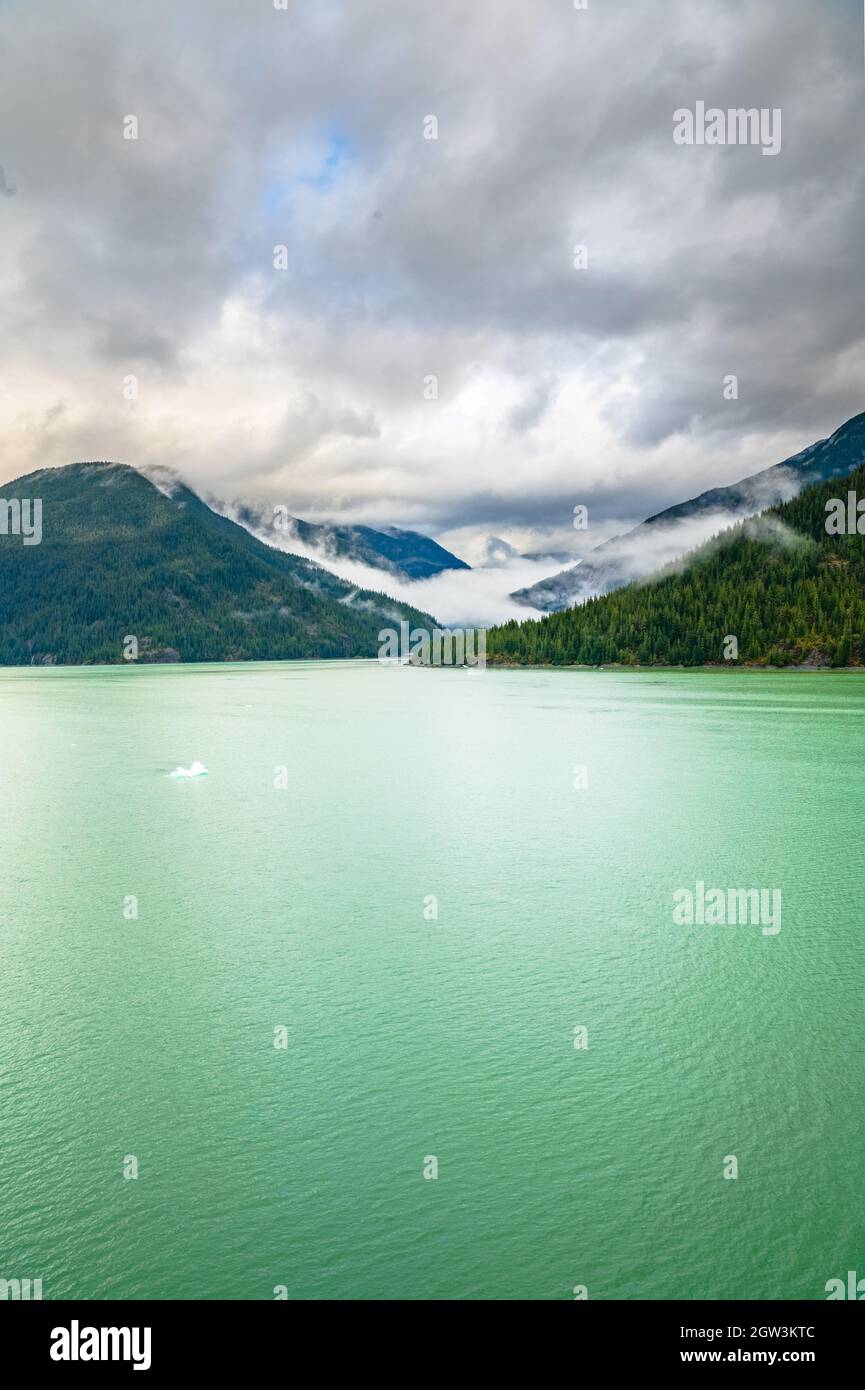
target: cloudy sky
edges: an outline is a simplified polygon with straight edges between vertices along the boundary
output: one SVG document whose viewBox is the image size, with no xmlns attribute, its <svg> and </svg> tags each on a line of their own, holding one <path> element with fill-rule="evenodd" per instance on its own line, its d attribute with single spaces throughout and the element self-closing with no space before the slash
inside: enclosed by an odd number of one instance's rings
<svg viewBox="0 0 865 1390">
<path fill-rule="evenodd" d="M 419 527 L 474 561 L 491 534 L 533 554 L 564 550 L 586 541 L 570 524 L 575 503 L 588 505 L 592 544 L 659 508 L 783 459 L 865 407 L 865 280 L 863 7 L 860 0 L 637 0 L 466 0 L 258 0 L 0 0 L 0 423 L 0 481 L 81 458 L 175 467 L 191 484 L 221 496 L 266 498 L 303 517 Z M 781 109 L 783 146 L 775 158 L 752 146 L 676 146 L 673 111 L 696 104 Z M 739 400 L 724 400 L 723 378 L 738 376 Z M 587 246 L 588 268 L 575 269 L 575 246 Z"/>
</svg>

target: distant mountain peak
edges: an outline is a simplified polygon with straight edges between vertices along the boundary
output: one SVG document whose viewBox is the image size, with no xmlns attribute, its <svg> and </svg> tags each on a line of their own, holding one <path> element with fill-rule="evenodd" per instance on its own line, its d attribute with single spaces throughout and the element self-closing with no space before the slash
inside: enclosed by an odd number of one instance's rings
<svg viewBox="0 0 865 1390">
<path fill-rule="evenodd" d="M 712 535 L 740 520 L 790 500 L 810 484 L 844 476 L 865 461 L 865 411 L 848 420 L 826 438 L 819 440 L 787 459 L 729 485 L 711 489 L 653 515 L 629 531 L 598 546 L 579 563 L 511 595 L 515 601 L 544 612 L 559 611 L 594 595 L 608 593 L 654 571 L 659 565 L 673 560 Z"/>
<path fill-rule="evenodd" d="M 275 526 L 275 507 L 241 500 L 227 504 L 211 498 L 214 509 L 236 521 L 265 543 L 278 549 L 291 551 L 291 545 L 300 545 L 325 567 L 344 561 L 380 570 L 384 574 L 405 581 L 424 579 L 447 570 L 470 569 L 468 564 L 422 533 L 393 526 L 375 528 L 361 524 L 310 523 L 295 516 L 280 515 L 281 526 Z"/>
</svg>

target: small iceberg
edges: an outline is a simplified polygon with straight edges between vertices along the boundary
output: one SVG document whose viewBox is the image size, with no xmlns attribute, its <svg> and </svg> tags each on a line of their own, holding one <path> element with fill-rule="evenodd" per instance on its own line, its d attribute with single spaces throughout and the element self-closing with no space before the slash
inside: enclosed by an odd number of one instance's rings
<svg viewBox="0 0 865 1390">
<path fill-rule="evenodd" d="M 191 778 L 208 775 L 208 770 L 200 761 L 195 760 L 189 768 L 178 766 L 169 776 L 176 778 Z"/>
</svg>

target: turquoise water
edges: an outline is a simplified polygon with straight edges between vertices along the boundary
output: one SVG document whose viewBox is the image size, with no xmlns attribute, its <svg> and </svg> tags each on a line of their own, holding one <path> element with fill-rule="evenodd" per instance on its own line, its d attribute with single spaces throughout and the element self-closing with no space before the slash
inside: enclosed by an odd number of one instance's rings
<svg viewBox="0 0 865 1390">
<path fill-rule="evenodd" d="M 569 1299 L 584 1284 L 590 1298 L 824 1298 L 826 1280 L 865 1268 L 865 1071 L 863 1067 L 865 679 L 845 674 L 443 671 L 316 664 L 0 671 L 0 1277 L 42 1278 L 44 1298 L 270 1298 L 281 1284 L 292 1298 Z M 757 925 L 679 927 L 672 920 L 674 890 L 715 885 L 782 889 L 782 931 L 770 937 Z M 165 774 L 199 757 L 211 775 L 181 782 Z M 138 1179 L 123 1179 L 126 1156 L 138 1159 Z M 573 1047 L 576 1026 L 588 1028 L 588 1049 Z M 728 1155 L 738 1159 L 738 1179 L 722 1177 Z M 428 1157 L 438 1158 L 438 1180 L 423 1178 Z M 586 766 L 588 787 L 574 788 L 576 766 Z"/>
</svg>

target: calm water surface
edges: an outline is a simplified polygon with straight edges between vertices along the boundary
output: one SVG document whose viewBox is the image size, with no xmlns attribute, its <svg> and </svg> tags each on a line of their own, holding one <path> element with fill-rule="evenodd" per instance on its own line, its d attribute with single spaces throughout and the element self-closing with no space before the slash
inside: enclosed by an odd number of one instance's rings
<svg viewBox="0 0 865 1390">
<path fill-rule="evenodd" d="M 578 1283 L 594 1298 L 824 1298 L 827 1279 L 865 1268 L 865 1071 L 862 1054 L 865 983 L 865 677 L 820 674 L 413 671 L 367 663 L 0 671 L 0 1277 L 42 1278 L 45 1298 L 270 1298 L 280 1284 L 295 1298 L 571 1298 Z M 782 931 L 766 938 L 757 926 L 682 928 L 672 923 L 673 890 L 705 884 L 782 889 Z M 211 775 L 186 783 L 165 774 L 198 757 Z M 723 1180 L 725 1156 L 737 1156 L 739 1179 Z M 126 1156 L 138 1158 L 139 1179 L 123 1180 Z M 438 1181 L 423 1180 L 424 1160 L 437 1156 Z M 588 1050 L 572 1046 L 577 1025 L 588 1028 Z M 588 788 L 574 789 L 576 766 L 588 768 Z M 428 895 L 438 898 L 438 921 L 425 920 Z M 123 917 L 130 895 L 138 899 L 138 921 Z M 276 1027 L 287 1029 L 287 1049 L 273 1047 Z"/>
</svg>

